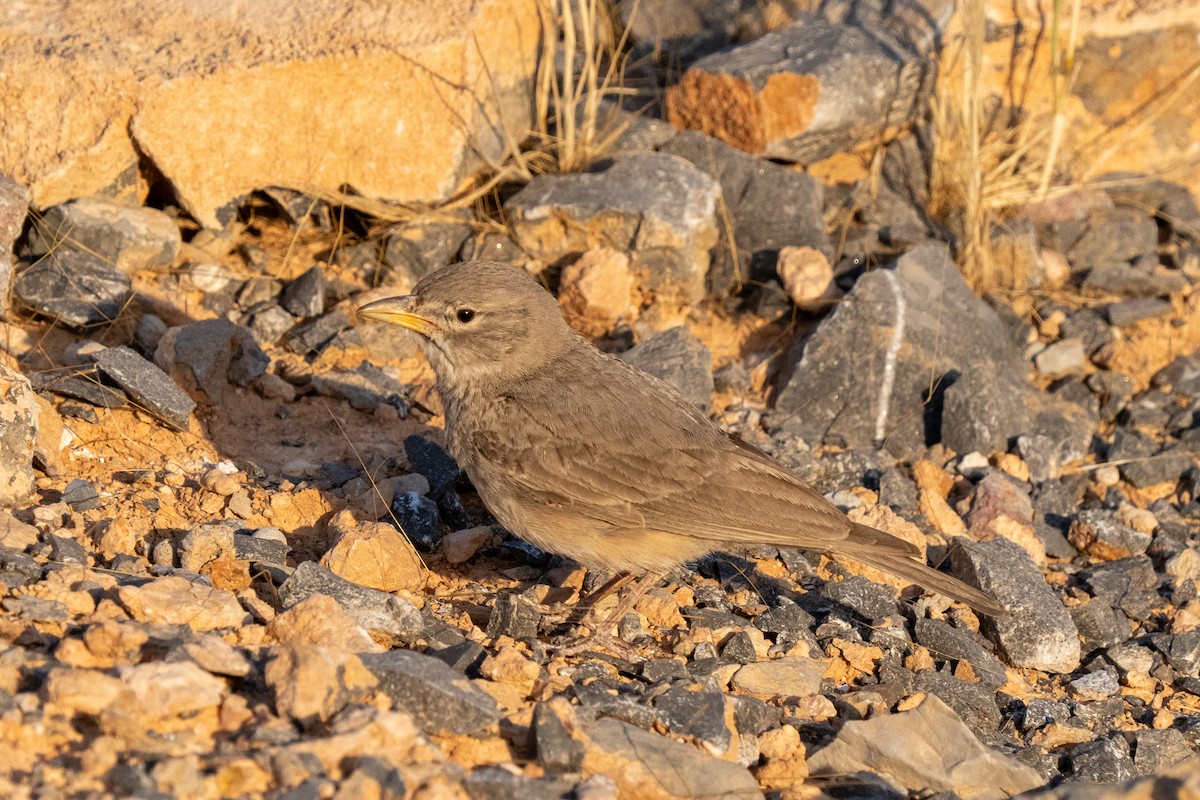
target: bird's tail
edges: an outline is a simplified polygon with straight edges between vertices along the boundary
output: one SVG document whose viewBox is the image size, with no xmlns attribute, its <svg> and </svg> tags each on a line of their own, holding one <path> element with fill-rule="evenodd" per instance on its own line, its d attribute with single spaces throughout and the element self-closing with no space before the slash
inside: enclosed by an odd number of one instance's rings
<svg viewBox="0 0 1200 800">
<path fill-rule="evenodd" d="M 882 571 L 932 590 L 964 603 L 977 611 L 993 616 L 1002 616 L 1008 611 L 988 594 L 953 577 L 929 567 L 920 560 L 919 550 L 909 543 L 876 529 L 855 523 L 850 535 L 836 546 L 833 552 L 857 560 Z"/>
</svg>

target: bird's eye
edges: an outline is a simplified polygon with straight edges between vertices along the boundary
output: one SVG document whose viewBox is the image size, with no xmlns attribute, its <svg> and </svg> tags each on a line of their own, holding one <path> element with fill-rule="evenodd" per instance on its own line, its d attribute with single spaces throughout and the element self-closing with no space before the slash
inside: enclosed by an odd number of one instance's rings
<svg viewBox="0 0 1200 800">
<path fill-rule="evenodd" d="M 472 322 L 476 315 L 476 313 L 473 309 L 465 308 L 461 308 L 456 313 L 456 317 L 459 322 L 465 324 Z"/>
</svg>

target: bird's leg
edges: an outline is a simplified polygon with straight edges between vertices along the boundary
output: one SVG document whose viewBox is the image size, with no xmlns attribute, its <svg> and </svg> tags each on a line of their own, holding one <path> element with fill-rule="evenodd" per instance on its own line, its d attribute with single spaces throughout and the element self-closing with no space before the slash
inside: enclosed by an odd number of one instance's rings
<svg viewBox="0 0 1200 800">
<path fill-rule="evenodd" d="M 594 606 L 614 591 L 619 590 L 634 578 L 627 573 L 619 573 L 612 576 L 599 587 L 584 595 L 572 606 L 560 602 L 542 606 L 542 614 L 544 619 L 553 623 L 562 623 L 579 624 L 590 614 Z"/>
<path fill-rule="evenodd" d="M 575 608 L 568 618 L 568 622 L 580 623 L 587 619 L 594 611 L 597 604 L 614 591 L 618 591 L 635 578 L 630 573 L 618 573 L 610 578 L 603 584 L 585 596 L 577 603 Z"/>
<path fill-rule="evenodd" d="M 607 632 L 616 624 L 634 607 L 637 602 L 647 591 L 660 583 L 667 573 L 663 571 L 656 571 L 644 575 L 636 579 L 633 586 L 620 601 L 615 609 L 597 624 L 591 622 L 589 618 L 595 614 L 594 602 L 591 604 L 580 624 L 593 632 L 590 637 L 574 637 L 556 650 L 562 655 L 575 655 L 587 649 L 595 647 L 606 647 L 626 657 L 634 657 L 635 655 L 629 645 Z M 600 590 L 607 594 L 614 579 L 602 586 Z M 627 583 L 631 577 L 625 574 L 623 583 Z"/>
</svg>

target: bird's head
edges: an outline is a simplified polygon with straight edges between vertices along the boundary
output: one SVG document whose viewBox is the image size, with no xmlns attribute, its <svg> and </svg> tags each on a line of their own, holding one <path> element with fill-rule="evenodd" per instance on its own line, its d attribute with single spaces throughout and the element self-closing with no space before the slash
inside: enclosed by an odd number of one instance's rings
<svg viewBox="0 0 1200 800">
<path fill-rule="evenodd" d="M 500 263 L 478 261 L 454 264 L 433 272 L 420 281 L 409 295 L 380 299 L 358 308 L 357 313 L 363 318 L 395 324 L 418 334 L 420 344 L 438 375 L 439 384 L 451 389 L 492 385 L 533 372 L 570 346 L 577 338 L 564 321 L 555 298 L 524 270 Z"/>
</svg>

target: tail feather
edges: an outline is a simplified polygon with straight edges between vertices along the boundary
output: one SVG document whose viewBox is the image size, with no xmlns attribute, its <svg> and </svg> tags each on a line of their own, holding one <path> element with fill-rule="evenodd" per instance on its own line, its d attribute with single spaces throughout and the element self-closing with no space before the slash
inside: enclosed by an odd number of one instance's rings
<svg viewBox="0 0 1200 800">
<path fill-rule="evenodd" d="M 953 577 L 938 571 L 915 559 L 919 557 L 919 550 L 911 544 L 881 531 L 856 523 L 850 536 L 839 545 L 834 552 L 862 562 L 870 566 L 962 602 L 979 612 L 993 616 L 1004 616 L 1008 611 L 988 594 Z"/>
</svg>

